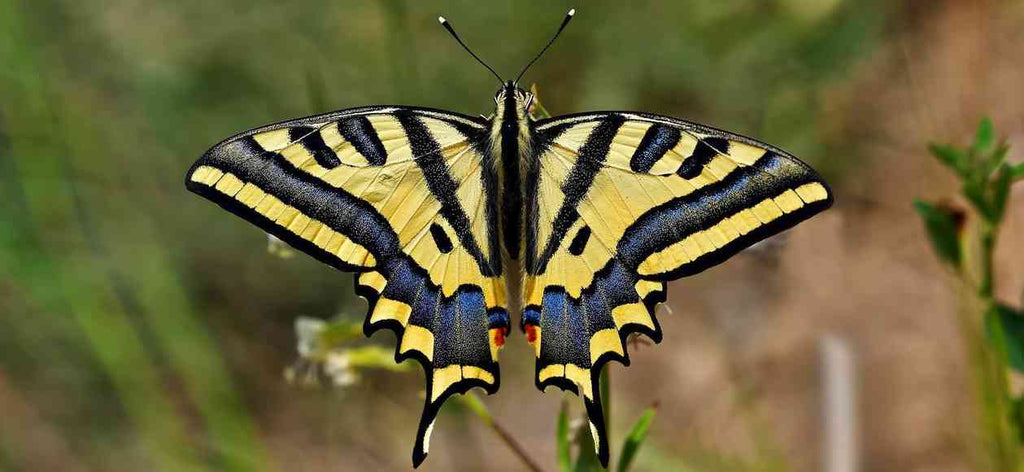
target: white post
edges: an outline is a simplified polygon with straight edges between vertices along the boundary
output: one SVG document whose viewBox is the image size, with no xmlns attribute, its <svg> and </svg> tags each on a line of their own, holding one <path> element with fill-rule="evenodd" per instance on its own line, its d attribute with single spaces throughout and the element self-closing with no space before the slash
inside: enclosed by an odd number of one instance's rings
<svg viewBox="0 0 1024 472">
<path fill-rule="evenodd" d="M 823 398 L 822 404 L 823 428 L 822 456 L 823 472 L 856 472 L 858 468 L 859 439 L 857 409 L 857 379 L 854 355 L 847 342 L 840 338 L 832 336 L 823 336 L 820 341 L 821 371 Z"/>
</svg>

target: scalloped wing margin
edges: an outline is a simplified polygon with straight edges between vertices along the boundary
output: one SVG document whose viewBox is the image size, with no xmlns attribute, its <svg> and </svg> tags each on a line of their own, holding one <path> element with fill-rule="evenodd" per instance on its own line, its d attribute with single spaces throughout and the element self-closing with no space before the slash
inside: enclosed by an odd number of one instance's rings
<svg viewBox="0 0 1024 472">
<path fill-rule="evenodd" d="M 439 285 L 432 282 L 429 273 L 404 252 L 394 228 L 372 205 L 339 187 L 331 185 L 295 163 L 294 157 L 267 150 L 253 135 L 288 127 L 305 129 L 324 121 L 343 119 L 348 115 L 338 113 L 280 123 L 243 133 L 222 142 L 205 153 L 186 174 L 186 187 L 304 252 L 339 270 L 356 272 L 356 291 L 370 303 L 363 329 L 367 335 L 384 328 L 396 334 L 395 362 L 414 359 L 423 367 L 426 383 L 426 398 L 412 456 L 416 467 L 427 457 L 433 423 L 446 398 L 478 386 L 492 395 L 500 385 L 497 354 L 508 328 L 508 313 L 500 306 L 487 307 L 482 287 L 465 283 L 446 296 Z M 317 162 L 329 161 L 333 156 L 320 149 Z M 444 118 L 441 112 L 427 110 L 432 118 Z M 466 127 L 465 118 L 456 125 Z"/>
<path fill-rule="evenodd" d="M 665 301 L 665 282 L 697 273 L 720 263 L 758 241 L 785 230 L 831 206 L 832 192 L 811 168 L 788 153 L 758 141 L 700 125 L 652 115 L 609 113 L 574 116 L 538 122 L 538 155 L 564 162 L 566 179 L 560 193 L 548 190 L 546 195 L 573 195 L 572 182 L 592 182 L 602 195 L 586 195 L 577 199 L 579 222 L 563 224 L 562 239 L 551 246 L 562 249 L 538 259 L 538 267 L 558 259 L 563 266 L 581 259 L 591 268 L 597 257 L 570 239 L 595 240 L 615 251 L 586 284 L 579 268 L 547 267 L 547 272 L 534 275 L 540 287 L 527 285 L 527 304 L 522 325 L 537 353 L 537 388 L 555 386 L 583 396 L 598 457 L 607 466 L 609 451 L 598 382 L 602 366 L 613 359 L 629 366 L 626 340 L 631 333 L 645 334 L 658 343 L 663 336 L 654 312 L 657 304 Z M 614 226 L 607 221 L 615 215 L 613 202 L 602 199 L 613 193 L 631 195 L 646 185 L 657 184 L 663 196 L 640 212 L 619 234 L 599 234 Z M 559 202 L 538 202 L 539 208 L 558 208 Z M 588 180 L 578 178 L 589 169 Z M 645 180 L 628 180 L 642 174 Z M 561 276 L 567 285 L 558 285 Z"/>
</svg>

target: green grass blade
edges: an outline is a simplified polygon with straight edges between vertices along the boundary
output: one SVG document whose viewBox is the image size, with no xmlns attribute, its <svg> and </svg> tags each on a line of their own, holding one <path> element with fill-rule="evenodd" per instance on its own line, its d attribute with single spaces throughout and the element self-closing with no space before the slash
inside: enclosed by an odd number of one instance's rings
<svg viewBox="0 0 1024 472">
<path fill-rule="evenodd" d="M 656 412 L 656 407 L 650 407 L 644 411 L 633 425 L 624 442 L 618 463 L 616 468 L 617 472 L 627 472 L 631 466 L 638 450 L 645 440 Z"/>
<path fill-rule="evenodd" d="M 975 141 L 973 147 L 976 153 L 981 154 L 989 150 L 995 141 L 995 133 L 993 121 L 988 117 L 984 117 L 980 122 L 975 137 Z"/>
<path fill-rule="evenodd" d="M 563 398 L 557 419 L 556 434 L 557 460 L 559 468 L 562 472 L 570 472 L 572 469 L 572 463 L 570 447 L 570 438 L 568 412 L 568 400 Z"/>
<path fill-rule="evenodd" d="M 986 314 L 989 319 L 987 333 L 991 343 L 1001 340 L 1004 345 L 1008 364 L 1016 370 L 1024 372 L 1024 313 L 1019 312 L 1008 306 L 1001 304 L 994 304 Z M 1001 327 L 1001 339 L 998 332 L 994 332 L 994 323 Z"/>
</svg>

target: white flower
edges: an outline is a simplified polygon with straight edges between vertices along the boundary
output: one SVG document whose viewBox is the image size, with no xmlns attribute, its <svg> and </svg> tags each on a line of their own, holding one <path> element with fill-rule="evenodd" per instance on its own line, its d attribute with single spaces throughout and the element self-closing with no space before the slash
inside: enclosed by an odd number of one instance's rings
<svg viewBox="0 0 1024 472">
<path fill-rule="evenodd" d="M 348 353 L 344 351 L 329 351 L 325 357 L 323 365 L 324 372 L 332 381 L 335 386 L 342 387 L 348 386 L 353 384 L 358 380 L 358 376 L 352 365 L 351 359 Z"/>
<path fill-rule="evenodd" d="M 295 322 L 295 329 L 298 340 L 297 345 L 297 349 L 300 356 L 305 359 L 309 359 L 319 354 L 321 348 L 320 335 L 327 328 L 327 323 L 321 319 L 306 317 L 298 317 Z"/>
</svg>

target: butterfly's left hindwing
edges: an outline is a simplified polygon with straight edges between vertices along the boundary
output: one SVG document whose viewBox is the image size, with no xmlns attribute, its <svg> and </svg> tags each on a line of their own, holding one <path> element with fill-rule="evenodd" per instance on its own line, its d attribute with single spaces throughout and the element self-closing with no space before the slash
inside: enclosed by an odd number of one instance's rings
<svg viewBox="0 0 1024 472">
<path fill-rule="evenodd" d="M 497 355 L 509 323 L 497 225 L 497 177 L 487 138 L 488 129 L 482 120 L 436 110 L 371 106 L 281 123 L 242 133 L 210 149 L 188 172 L 185 185 L 191 190 L 211 200 L 322 261 L 341 270 L 356 272 L 356 291 L 370 301 L 364 328 L 368 335 L 383 327 L 397 333 L 396 361 L 412 358 L 420 362 L 426 373 L 426 399 L 413 456 L 416 465 L 426 457 L 433 420 L 447 396 L 478 386 L 493 394 L 499 383 Z"/>
<path fill-rule="evenodd" d="M 598 386 L 601 365 L 613 359 L 629 364 L 625 340 L 630 333 L 642 333 L 659 342 L 662 334 L 654 313 L 655 305 L 665 300 L 665 282 L 709 268 L 759 240 L 786 229 L 829 207 L 832 193 L 814 171 L 788 153 L 768 145 L 730 133 L 667 117 L 628 113 L 593 113 L 543 120 L 534 124 L 534 153 L 528 165 L 526 182 L 536 182 L 528 193 L 523 324 L 537 356 L 537 387 L 555 385 L 583 395 L 599 455 L 606 465 L 608 452 Z"/>
</svg>

